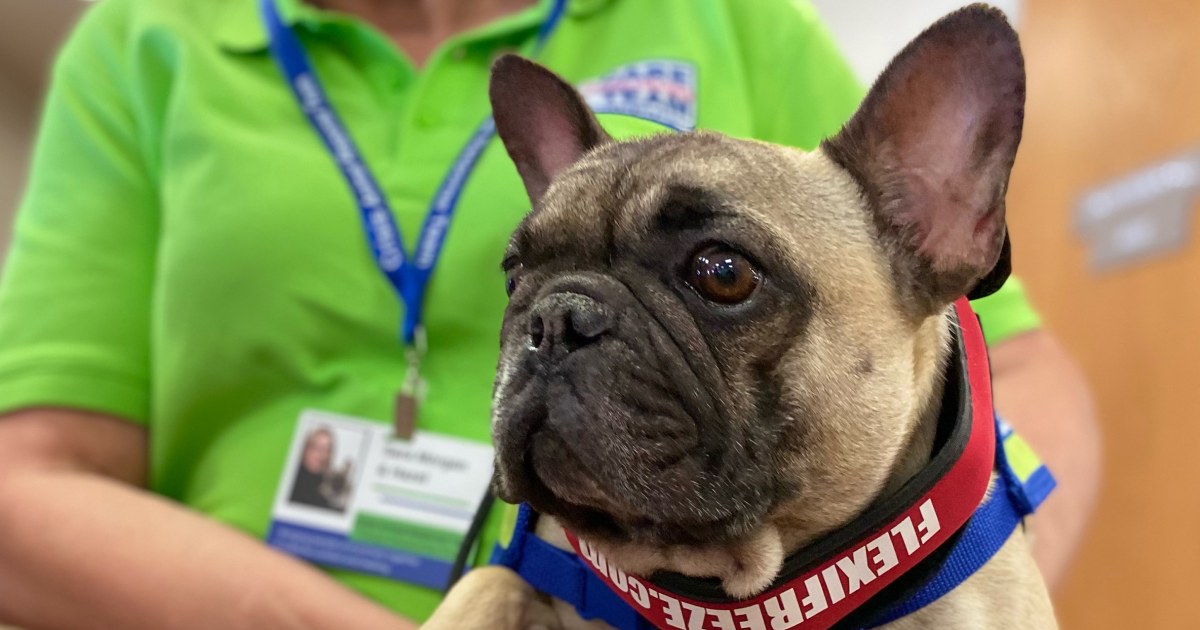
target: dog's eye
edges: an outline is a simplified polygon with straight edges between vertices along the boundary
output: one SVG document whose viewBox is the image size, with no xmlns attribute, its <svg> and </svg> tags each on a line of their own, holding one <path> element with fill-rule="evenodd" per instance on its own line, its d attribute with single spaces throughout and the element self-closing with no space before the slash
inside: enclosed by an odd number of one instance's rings
<svg viewBox="0 0 1200 630">
<path fill-rule="evenodd" d="M 506 284 L 505 286 L 507 295 L 511 297 L 518 287 L 519 275 L 522 270 L 522 266 L 518 264 L 507 270 L 506 275 Z"/>
<path fill-rule="evenodd" d="M 703 250 L 692 259 L 688 281 L 703 297 L 711 301 L 723 304 L 736 304 L 744 301 L 751 296 L 760 283 L 761 276 L 758 270 L 742 254 L 720 246 L 713 246 Z"/>
</svg>

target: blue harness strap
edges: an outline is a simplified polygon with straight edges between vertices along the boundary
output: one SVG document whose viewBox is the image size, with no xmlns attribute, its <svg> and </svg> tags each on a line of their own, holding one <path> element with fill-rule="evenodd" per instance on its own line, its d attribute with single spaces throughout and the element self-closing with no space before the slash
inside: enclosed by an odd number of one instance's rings
<svg viewBox="0 0 1200 630">
<path fill-rule="evenodd" d="M 917 592 L 885 613 L 872 627 L 883 625 L 915 612 L 944 596 L 984 566 L 1002 547 L 1026 516 L 1033 513 L 1055 486 L 1055 479 L 1023 440 L 1004 421 L 997 417 L 997 447 L 995 469 L 998 476 L 988 498 L 967 523 L 965 531 L 936 574 Z"/>
<path fill-rule="evenodd" d="M 526 504 L 521 504 L 512 538 L 507 547 L 496 545 L 490 560 L 491 564 L 505 566 L 513 570 L 535 589 L 572 605 L 584 620 L 600 619 L 619 630 L 655 630 L 637 612 L 623 601 L 587 567 L 573 551 L 564 551 L 534 535 L 536 513 Z"/>
<path fill-rule="evenodd" d="M 935 575 L 917 592 L 885 613 L 872 627 L 886 624 L 917 611 L 948 593 L 976 572 L 998 552 L 1024 518 L 1036 509 L 1055 486 L 1054 478 L 1027 445 L 1007 424 L 997 417 L 996 481 L 988 498 L 972 516 L 959 540 Z M 508 567 L 518 573 L 535 589 L 572 604 L 584 619 L 600 619 L 620 630 L 655 630 L 652 626 L 614 593 L 593 573 L 575 553 L 557 548 L 534 535 L 536 513 L 526 504 L 521 504 L 511 542 L 506 546 L 496 545 L 490 563 Z"/>
</svg>

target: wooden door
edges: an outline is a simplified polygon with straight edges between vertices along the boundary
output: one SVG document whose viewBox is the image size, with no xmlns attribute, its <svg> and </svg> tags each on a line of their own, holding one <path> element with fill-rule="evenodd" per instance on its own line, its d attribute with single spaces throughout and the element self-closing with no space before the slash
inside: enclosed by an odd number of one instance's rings
<svg viewBox="0 0 1200 630">
<path fill-rule="evenodd" d="M 1045 318 L 1083 366 L 1096 395 L 1105 440 L 1105 478 L 1093 524 L 1074 567 L 1056 597 L 1061 621 L 1067 629 L 1139 629 L 1200 628 L 1200 368 L 1200 243 L 1192 237 L 1183 251 L 1101 273 L 1091 270 L 1085 245 L 1073 226 L 1075 207 L 1085 189 L 1200 145 L 1200 3 L 1193 0 L 1027 0 L 1020 24 L 1029 76 L 1025 134 L 1008 199 L 1017 267 Z"/>
</svg>

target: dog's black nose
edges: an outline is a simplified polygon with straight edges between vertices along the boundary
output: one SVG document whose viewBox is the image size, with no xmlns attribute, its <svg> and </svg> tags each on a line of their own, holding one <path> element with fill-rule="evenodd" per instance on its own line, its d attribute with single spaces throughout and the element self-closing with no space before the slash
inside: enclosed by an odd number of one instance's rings
<svg viewBox="0 0 1200 630">
<path fill-rule="evenodd" d="M 529 321 L 529 342 L 532 349 L 547 356 L 574 351 L 599 339 L 612 328 L 613 319 L 610 308 L 590 297 L 579 293 L 561 292 L 548 295 L 540 299 L 532 308 Z"/>
</svg>

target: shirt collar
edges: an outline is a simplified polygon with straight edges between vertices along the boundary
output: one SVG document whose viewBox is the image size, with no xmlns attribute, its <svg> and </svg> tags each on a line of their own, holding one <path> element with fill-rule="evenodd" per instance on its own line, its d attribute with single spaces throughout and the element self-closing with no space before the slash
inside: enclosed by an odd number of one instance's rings
<svg viewBox="0 0 1200 630">
<path fill-rule="evenodd" d="M 258 0 L 227 0 L 222 8 L 223 13 L 216 29 L 216 36 L 221 48 L 232 52 L 253 53 L 265 51 L 268 45 L 266 32 L 258 11 Z M 315 25 L 325 22 L 336 22 L 356 19 L 341 14 L 322 10 L 298 0 L 275 0 L 282 20 L 288 25 L 304 24 Z M 506 31 L 536 24 L 545 19 L 553 0 L 538 0 L 536 6 L 483 26 L 467 33 L 493 32 L 497 30 Z M 569 17 L 578 19 L 592 15 L 612 2 L 612 0 L 569 0 L 566 13 Z"/>
</svg>

